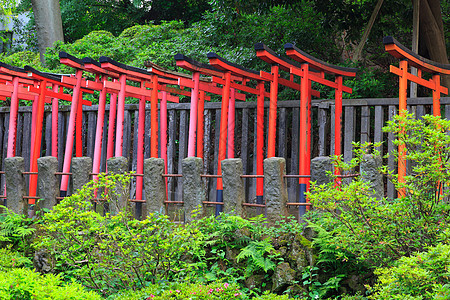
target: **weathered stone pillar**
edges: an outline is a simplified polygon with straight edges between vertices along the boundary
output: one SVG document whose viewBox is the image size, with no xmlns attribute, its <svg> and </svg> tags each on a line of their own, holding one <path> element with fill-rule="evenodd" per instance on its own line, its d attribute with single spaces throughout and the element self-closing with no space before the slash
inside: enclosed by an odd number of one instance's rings
<svg viewBox="0 0 450 300">
<path fill-rule="evenodd" d="M 129 189 L 129 185 L 125 187 L 119 182 L 117 182 L 114 192 L 116 195 L 111 201 L 109 204 L 109 212 L 114 215 L 127 208 L 128 208 Z M 128 171 L 128 162 L 127 158 L 123 157 L 110 157 L 107 161 L 108 174 L 123 174 Z"/>
<path fill-rule="evenodd" d="M 10 158 L 5 158 L 4 163 L 5 178 L 7 201 L 7 205 L 8 209 L 18 214 L 22 214 L 27 215 L 28 205 L 28 201 L 22 197 L 26 195 L 26 186 L 25 179 L 23 175 L 25 168 L 24 158 L 20 157 L 8 157 Z"/>
<path fill-rule="evenodd" d="M 183 185 L 183 197 L 185 213 L 185 222 L 187 223 L 193 220 L 193 211 L 196 210 L 196 214 L 200 219 L 203 215 L 203 201 L 205 201 L 206 197 L 205 191 L 201 177 L 203 166 L 203 162 L 201 158 L 195 157 L 190 157 L 183 159 L 182 163 Z"/>
<path fill-rule="evenodd" d="M 224 213 L 230 213 L 234 211 L 236 215 L 241 216 L 243 215 L 242 203 L 245 202 L 245 197 L 244 180 L 240 177 L 243 173 L 243 167 L 241 159 L 226 159 L 221 162 L 222 177 L 223 185 Z"/>
<path fill-rule="evenodd" d="M 164 202 L 166 199 L 166 187 L 165 180 L 163 176 L 165 169 L 164 159 L 158 158 L 149 158 L 144 160 L 144 181 L 146 204 L 146 208 L 147 214 L 149 213 L 158 212 L 162 214 L 166 213 Z"/>
<path fill-rule="evenodd" d="M 369 154 L 365 154 L 361 162 L 360 169 L 361 178 L 365 181 L 369 182 L 370 185 L 373 191 L 373 196 L 377 198 L 377 199 L 381 199 L 384 195 L 384 186 L 383 179 L 382 175 L 379 170 L 382 165 L 382 160 L 381 156 L 376 156 Z"/>
<path fill-rule="evenodd" d="M 38 203 L 38 208 L 41 209 L 43 208 L 50 209 L 57 204 L 56 199 L 59 193 L 59 184 L 57 176 L 55 174 L 58 170 L 58 162 L 56 157 L 51 156 L 42 157 L 37 159 L 38 169 L 38 195 L 41 199 Z"/>
<path fill-rule="evenodd" d="M 316 157 L 311 160 L 311 182 L 315 182 L 319 185 L 325 184 L 330 182 L 333 181 L 332 177 L 330 176 L 328 172 L 333 171 L 333 166 L 331 158 L 327 156 L 318 156 L 320 157 Z"/>
<path fill-rule="evenodd" d="M 72 181 L 73 191 L 75 192 L 80 189 L 86 184 L 90 181 L 90 175 L 89 175 L 92 171 L 92 159 L 89 157 L 75 157 L 73 158 L 72 159 Z"/>
<path fill-rule="evenodd" d="M 284 158 L 272 157 L 264 160 L 264 197 L 266 201 L 266 213 L 268 222 L 270 225 L 274 225 L 276 221 L 282 220 L 282 216 L 288 216 L 288 212 L 286 204 L 288 198 L 286 185 L 284 176 L 286 173 L 286 163 Z"/>
</svg>

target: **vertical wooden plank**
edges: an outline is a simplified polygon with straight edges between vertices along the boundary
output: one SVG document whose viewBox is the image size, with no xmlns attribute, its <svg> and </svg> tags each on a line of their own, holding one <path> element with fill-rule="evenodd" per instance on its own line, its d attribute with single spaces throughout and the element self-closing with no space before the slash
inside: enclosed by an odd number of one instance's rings
<svg viewBox="0 0 450 300">
<path fill-rule="evenodd" d="M 25 163 L 25 170 L 28 171 L 29 169 L 30 156 L 31 131 L 31 123 L 32 121 L 31 116 L 31 112 L 26 112 L 24 113 L 23 124 L 22 149 L 21 154 L 24 159 Z M 28 176 L 27 178 L 27 183 L 28 181 Z"/>
<path fill-rule="evenodd" d="M 394 147 L 393 141 L 395 138 L 394 134 L 390 131 L 388 134 L 388 151 L 389 155 L 388 160 L 388 168 L 391 170 L 397 170 L 397 167 L 395 163 L 394 156 L 392 153 L 394 150 L 395 145 Z M 387 197 L 390 198 L 395 198 L 396 196 L 396 192 L 394 186 L 392 182 L 388 180 L 387 185 Z M 393 118 L 393 116 L 397 114 L 397 110 L 395 106 L 389 106 L 388 111 L 389 120 L 391 121 Z"/>
<path fill-rule="evenodd" d="M 345 121 L 343 125 L 344 129 L 344 161 L 347 162 L 351 160 L 353 156 L 353 151 L 352 143 L 355 139 L 355 111 L 354 107 L 350 106 L 346 106 L 345 109 Z"/>
<path fill-rule="evenodd" d="M 370 109 L 368 106 L 364 106 L 362 107 L 361 108 L 361 135 L 360 140 L 362 144 L 368 142 L 370 142 Z"/>
<path fill-rule="evenodd" d="M 106 172 L 106 159 L 107 151 L 108 131 L 108 127 L 109 117 L 107 112 L 105 110 L 104 122 L 104 126 L 102 138 L 101 161 L 100 159 L 100 171 L 102 172 Z"/>
<path fill-rule="evenodd" d="M 87 126 L 86 147 L 86 155 L 89 157 L 93 158 L 94 154 L 95 139 L 96 131 L 97 117 L 97 113 L 95 112 L 88 112 L 87 115 Z M 102 147 L 106 142 L 107 141 L 102 141 Z M 105 127 L 103 130 L 105 131 Z"/>
<path fill-rule="evenodd" d="M 58 114 L 58 170 L 62 170 L 64 157 L 64 152 L 66 140 L 66 133 L 67 127 L 66 116 L 66 112 L 63 112 L 59 111 Z"/>
<path fill-rule="evenodd" d="M 167 164 L 168 174 L 171 174 L 175 173 L 175 166 L 176 168 L 175 159 L 175 155 L 176 151 L 175 147 L 177 123 L 176 112 L 173 108 L 168 111 L 168 123 L 169 121 L 168 128 L 168 159 Z M 168 179 L 168 199 L 172 202 L 175 198 L 175 185 L 174 178 L 170 177 Z M 149 154 L 150 156 L 150 151 Z"/>
<path fill-rule="evenodd" d="M 217 174 L 218 168 L 218 151 L 219 145 L 220 131 L 221 113 L 220 109 L 216 109 L 215 112 L 215 123 L 214 144 L 214 155 L 213 170 L 213 174 Z M 210 182 L 211 184 L 209 185 L 210 189 L 209 191 L 210 197 L 209 196 L 210 201 L 215 201 L 216 198 L 217 180 L 212 178 L 211 177 Z"/>
<path fill-rule="evenodd" d="M 51 113 L 46 113 L 45 118 L 45 140 L 44 140 L 46 152 L 46 156 L 50 156 L 51 154 L 52 141 L 52 137 L 51 134 L 53 129 L 52 126 Z"/>
<path fill-rule="evenodd" d="M 424 105 L 417 105 L 416 112 L 416 118 L 418 119 L 424 116 L 425 114 L 425 109 Z"/>
<path fill-rule="evenodd" d="M 17 127 L 16 147 L 16 151 L 15 155 L 17 156 L 21 156 L 22 154 L 22 145 L 23 127 L 23 114 L 18 114 Z"/>
<path fill-rule="evenodd" d="M 144 156 L 145 158 L 149 158 L 150 157 L 151 145 L 150 139 L 151 127 L 151 122 L 147 122 L 145 123 L 144 144 Z M 151 120 L 151 112 L 146 107 L 146 120 Z"/>
<path fill-rule="evenodd" d="M 327 129 L 327 111 L 326 107 L 322 106 L 319 105 L 318 110 L 318 126 L 319 124 L 318 140 L 319 156 L 325 156 L 326 154 L 326 149 Z"/>
<path fill-rule="evenodd" d="M 208 170 L 210 170 L 211 164 L 211 153 L 212 149 L 211 140 L 211 130 L 212 126 L 211 125 L 212 122 L 211 117 L 212 119 L 211 110 L 209 109 L 205 109 L 204 112 L 204 131 L 203 142 L 204 140 L 203 149 L 203 173 L 207 174 L 212 173 Z M 208 192 L 210 190 L 210 186 L 208 178 L 204 178 L 203 181 L 205 187 Z M 209 193 L 206 193 L 206 196 L 209 197 Z"/>
<path fill-rule="evenodd" d="M 82 114 L 82 156 L 87 156 L 87 128 L 88 124 L 87 123 L 88 121 L 87 114 L 88 113 L 84 112 Z"/>
<path fill-rule="evenodd" d="M 450 120 L 450 105 L 445 105 L 445 118 L 448 120 Z"/>
<path fill-rule="evenodd" d="M 335 144 L 335 134 L 334 130 L 335 118 L 335 105 L 331 105 L 330 108 L 330 119 L 331 119 L 330 123 L 332 127 L 330 131 L 330 147 L 329 145 L 330 150 L 329 155 L 331 156 L 335 155 L 335 148 L 334 150 Z M 342 139 L 341 140 L 342 142 Z"/>
<path fill-rule="evenodd" d="M 286 158 L 286 152 L 287 154 L 286 145 L 287 141 L 286 134 L 287 130 L 286 125 L 286 108 L 280 108 L 280 110 L 278 120 L 278 130 L 277 134 L 278 138 L 278 157 L 282 157 Z"/>
<path fill-rule="evenodd" d="M 183 110 L 180 111 L 179 134 L 178 163 L 178 173 L 182 173 L 182 161 L 187 155 L 187 145 L 188 137 L 187 139 L 188 122 L 187 111 L 183 109 Z M 182 187 L 181 183 L 182 181 L 178 179 L 177 182 L 177 194 L 176 192 L 177 197 L 177 201 L 178 201 L 183 198 L 182 197 Z"/>
<path fill-rule="evenodd" d="M 9 114 L 4 113 L 6 114 L 2 114 L 2 118 L 0 122 L 0 145 L 3 145 L 0 149 L 1 151 L 0 156 L 1 154 L 0 169 L 4 171 L 4 160 L 6 156 L 7 150 L 7 143 L 9 127 Z M 5 185 L 4 176 L 0 176 L 0 193 L 3 194 L 4 186 Z"/>
<path fill-rule="evenodd" d="M 243 167 L 243 173 L 245 174 L 249 174 L 248 164 L 249 165 L 248 159 L 248 155 L 249 133 L 249 120 L 248 116 L 249 112 L 248 108 L 244 108 L 242 111 L 242 125 L 241 129 L 242 133 L 241 140 L 241 156 Z M 254 142 L 256 146 L 256 142 L 254 141 Z"/>
<path fill-rule="evenodd" d="M 296 107 L 292 109 L 292 125 L 291 148 L 291 159 L 289 164 L 290 166 L 289 174 L 299 174 L 299 144 L 300 114 L 300 108 Z M 288 193 L 288 197 L 290 202 L 297 202 L 298 196 L 298 179 L 287 179 Z"/>
<path fill-rule="evenodd" d="M 374 124 L 374 143 L 382 142 L 384 141 L 382 128 L 384 125 L 384 115 L 383 106 L 379 105 L 381 106 L 375 106 L 375 114 L 374 119 L 375 117 Z M 377 149 L 379 150 L 381 155 L 383 155 L 384 144 L 383 146 L 383 144 Z"/>
<path fill-rule="evenodd" d="M 131 121 L 131 115 L 129 110 L 125 110 L 124 113 L 124 127 L 123 142 L 123 146 L 122 150 L 123 156 L 129 159 L 129 164 L 131 164 L 130 150 L 131 140 L 131 134 L 132 130 Z"/>
<path fill-rule="evenodd" d="M 141 120 L 139 118 L 139 111 L 135 110 L 133 114 L 134 116 L 133 140 L 132 151 L 132 157 L 131 170 L 136 171 L 137 169 L 137 150 L 138 152 L 137 146 L 138 138 L 137 140 L 138 134 L 138 124 Z M 130 191 L 130 196 L 133 200 L 135 198 L 136 188 L 136 177 L 134 177 L 132 181 L 132 183 Z M 145 193 L 142 193 L 143 197 L 145 197 Z M 135 203 L 136 205 L 141 203 Z"/>
</svg>

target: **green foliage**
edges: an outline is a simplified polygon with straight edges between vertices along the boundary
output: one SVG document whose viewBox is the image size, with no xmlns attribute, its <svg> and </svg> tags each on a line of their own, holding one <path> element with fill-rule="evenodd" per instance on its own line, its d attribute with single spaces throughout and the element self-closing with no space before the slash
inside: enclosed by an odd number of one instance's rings
<svg viewBox="0 0 450 300">
<path fill-rule="evenodd" d="M 310 215 L 309 221 L 329 232 L 329 246 L 355 255 L 358 260 L 366 260 L 374 266 L 389 266 L 397 259 L 403 256 L 408 256 L 417 251 L 423 251 L 428 247 L 448 240 L 449 212 L 450 207 L 447 200 L 449 192 L 446 187 L 450 184 L 449 165 L 450 152 L 448 146 L 450 139 L 446 132 L 450 129 L 450 121 L 431 116 L 426 116 L 418 121 L 410 115 L 404 117 L 396 116 L 384 130 L 396 134 L 395 145 L 406 144 L 406 159 L 412 162 L 404 183 L 398 182 L 398 176 L 384 166 L 383 170 L 393 182 L 396 188 L 405 190 L 405 196 L 394 199 L 378 199 L 373 196 L 369 184 L 359 177 L 350 182 L 343 181 L 339 189 L 335 188 L 333 182 L 327 185 L 313 186 L 312 192 L 308 194 L 314 206 L 322 211 L 316 215 Z M 354 159 L 348 165 L 337 160 L 338 165 L 347 170 L 354 168 L 362 161 L 366 149 L 359 148 Z M 391 155 L 398 156 L 395 150 Z"/>
<path fill-rule="evenodd" d="M 450 245 L 439 244 L 435 247 L 430 247 L 426 252 L 416 253 L 409 257 L 401 257 L 392 267 L 379 269 L 375 272 L 379 277 L 379 281 L 374 289 L 374 293 L 370 299 L 421 299 L 425 300 L 438 299 L 450 299 L 450 284 L 449 286 L 450 274 L 449 268 L 450 262 Z"/>
<path fill-rule="evenodd" d="M 200 300 L 219 299 L 225 300 L 228 299 L 240 299 L 267 300 L 271 299 L 278 300 L 283 300 L 288 299 L 287 295 L 281 296 L 267 292 L 260 296 L 250 297 L 244 291 L 240 290 L 238 285 L 221 282 L 215 282 L 208 284 L 200 284 L 196 283 L 192 284 L 186 283 L 163 283 L 156 285 L 152 285 L 152 284 L 145 288 L 137 291 L 123 291 L 109 297 L 110 300 L 118 299 L 139 300 L 144 299 L 155 300 L 178 299 L 196 299 Z"/>
<path fill-rule="evenodd" d="M 265 273 L 270 270 L 274 270 L 276 265 L 271 259 L 271 257 L 264 257 L 265 253 L 270 254 L 275 250 L 273 246 L 269 240 L 263 240 L 261 241 L 252 241 L 245 247 L 241 251 L 236 258 L 238 263 L 242 259 L 248 258 L 247 259 L 250 268 L 247 272 L 260 269 L 263 269 Z"/>
<path fill-rule="evenodd" d="M 67 299 L 76 300 L 83 300 L 87 299 L 92 300 L 102 299 L 99 295 L 93 292 L 86 291 L 79 283 L 72 282 L 67 284 L 62 281 L 59 275 L 47 274 L 42 276 L 32 270 L 19 268 L 15 268 L 8 271 L 0 271 L 0 299 L 11 300 L 22 299 L 20 300 L 37 299 L 48 299 L 63 300 Z"/>
<path fill-rule="evenodd" d="M 0 214 L 0 247 L 4 247 L 8 245 L 20 251 L 28 252 L 30 248 L 29 244 L 32 236 L 36 229 L 32 227 L 32 220 L 29 218 L 15 213 L 3 206 L 0 206 L 0 209 L 4 209 L 4 212 Z"/>
<path fill-rule="evenodd" d="M 46 249 L 54 260 L 55 270 L 67 278 L 75 278 L 84 285 L 106 295 L 122 289 L 136 289 L 144 287 L 149 283 L 171 279 L 187 264 L 182 258 L 189 244 L 188 237 L 194 239 L 196 235 L 189 235 L 187 231 L 168 220 L 167 216 L 155 214 L 149 214 L 143 221 L 134 220 L 127 211 L 122 211 L 116 215 L 107 214 L 103 216 L 93 211 L 92 199 L 97 191 L 101 198 L 107 199 L 110 206 L 114 204 L 114 198 L 118 196 L 114 192 L 114 185 L 120 181 L 125 187 L 130 180 L 130 176 L 117 175 L 99 176 L 98 181 L 93 181 L 77 193 L 63 200 L 42 218 L 42 224 L 39 230 L 36 245 L 38 249 Z"/>
<path fill-rule="evenodd" d="M 0 271 L 6 271 L 13 268 L 18 268 L 23 267 L 28 268 L 32 266 L 32 261 L 27 257 L 25 257 L 19 253 L 11 250 L 11 246 L 6 247 L 8 248 L 0 248 Z"/>
</svg>

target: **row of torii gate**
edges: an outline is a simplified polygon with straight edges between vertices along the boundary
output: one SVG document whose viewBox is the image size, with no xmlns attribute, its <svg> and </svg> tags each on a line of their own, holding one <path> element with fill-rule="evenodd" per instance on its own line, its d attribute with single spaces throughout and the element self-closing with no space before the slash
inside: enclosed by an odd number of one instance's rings
<svg viewBox="0 0 450 300">
<path fill-rule="evenodd" d="M 82 109 L 84 105 L 90 106 L 91 102 L 83 99 L 83 95 L 99 91 L 99 100 L 92 173 L 97 175 L 100 171 L 100 160 L 103 147 L 107 147 L 107 159 L 114 156 L 122 156 L 125 99 L 131 97 L 139 99 L 138 128 L 137 174 L 143 174 L 145 115 L 145 103 L 151 101 L 150 157 L 158 157 L 158 134 L 160 135 L 161 156 L 167 163 L 167 101 L 178 102 L 180 94 L 191 98 L 189 126 L 188 156 L 203 157 L 203 118 L 204 100 L 211 100 L 210 94 L 222 96 L 218 162 L 218 176 L 221 171 L 220 161 L 234 156 L 235 100 L 246 100 L 246 94 L 256 95 L 257 100 L 256 159 L 256 175 L 263 175 L 264 143 L 264 99 L 270 98 L 266 157 L 275 157 L 278 89 L 280 85 L 300 91 L 300 127 L 299 170 L 298 175 L 300 192 L 297 206 L 305 208 L 310 207 L 304 193 L 309 189 L 311 141 L 311 96 L 320 97 L 320 93 L 312 88 L 313 82 L 333 88 L 335 92 L 335 118 L 334 131 L 335 155 L 341 155 L 342 92 L 352 93 L 352 89 L 343 85 L 343 77 L 355 77 L 357 69 L 332 65 L 311 56 L 291 44 L 285 44 L 286 57 L 280 56 L 262 43 L 255 44 L 256 55 L 270 65 L 271 72 L 251 70 L 228 61 L 214 53 L 208 53 L 209 64 L 201 63 L 181 54 L 175 55 L 176 65 L 193 73 L 190 75 L 169 70 L 150 62 L 146 63 L 147 70 L 126 65 L 107 57 L 100 57 L 99 62 L 89 58 L 80 59 L 63 52 L 59 54 L 60 62 L 75 69 L 75 74 L 67 75 L 43 73 L 28 66 L 17 68 L 0 62 L 0 100 L 11 99 L 7 157 L 15 156 L 15 151 L 19 100 L 32 101 L 32 122 L 30 168 L 29 203 L 34 204 L 36 198 L 37 176 L 37 160 L 40 155 L 44 108 L 47 103 L 52 105 L 52 156 L 57 156 L 58 100 L 71 101 L 71 105 L 64 157 L 60 191 L 61 198 L 67 195 L 72 153 L 75 144 L 75 157 L 82 156 Z M 440 85 L 440 74 L 450 74 L 450 65 L 443 65 L 425 59 L 415 54 L 391 37 L 385 37 L 384 42 L 386 50 L 401 61 L 399 68 L 391 66 L 391 72 L 399 76 L 399 112 L 406 110 L 407 81 L 412 81 L 433 90 L 433 113 L 440 116 L 439 98 L 441 94 L 448 94 L 448 90 Z M 106 103 L 108 93 L 110 100 L 107 141 L 102 140 Z M 256 176 L 257 203 L 263 204 L 263 178 Z M 143 199 L 143 178 L 138 176 L 136 180 L 136 202 Z M 222 179 L 218 177 L 216 202 L 222 202 Z M 401 181 L 405 173 L 404 164 L 400 155 L 398 173 Z M 407 71 L 410 65 L 419 69 L 418 75 L 413 75 Z M 83 72 L 91 72 L 93 80 L 83 77 Z M 280 70 L 289 73 L 289 78 L 280 77 Z M 423 79 L 423 72 L 432 74 L 432 79 Z M 216 212 L 220 211 L 222 206 L 216 205 Z M 158 100 L 160 104 L 159 119 L 158 114 Z M 338 176 L 340 170 L 334 170 Z M 158 118 L 160 127 L 158 133 Z"/>
</svg>

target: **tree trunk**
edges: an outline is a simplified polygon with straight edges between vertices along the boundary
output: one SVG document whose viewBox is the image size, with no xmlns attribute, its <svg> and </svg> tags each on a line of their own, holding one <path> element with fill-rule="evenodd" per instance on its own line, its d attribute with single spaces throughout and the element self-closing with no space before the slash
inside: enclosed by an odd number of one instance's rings
<svg viewBox="0 0 450 300">
<path fill-rule="evenodd" d="M 32 6 L 36 25 L 38 41 L 38 45 L 40 56 L 41 63 L 45 64 L 45 60 L 44 55 L 47 47 L 51 47 L 56 40 L 64 41 L 60 7 L 58 0 L 32 0 Z"/>
<path fill-rule="evenodd" d="M 383 0 L 378 0 L 369 20 L 369 21 L 366 27 L 360 42 L 357 48 L 354 53 L 352 61 L 355 62 L 359 61 L 360 57 L 365 44 L 368 39 L 370 32 L 375 22 L 376 18 L 383 3 Z"/>
<path fill-rule="evenodd" d="M 449 63 L 445 41 L 443 28 L 443 24 L 439 0 L 420 0 L 420 34 L 419 41 L 425 45 L 430 59 L 437 62 L 447 64 Z M 450 76 L 442 76 L 441 81 L 442 85 L 450 89 Z"/>
</svg>

